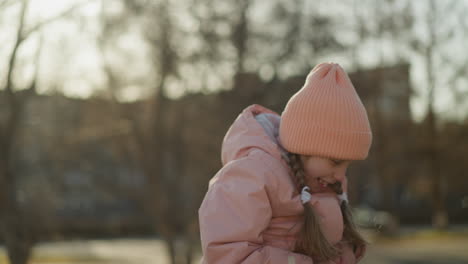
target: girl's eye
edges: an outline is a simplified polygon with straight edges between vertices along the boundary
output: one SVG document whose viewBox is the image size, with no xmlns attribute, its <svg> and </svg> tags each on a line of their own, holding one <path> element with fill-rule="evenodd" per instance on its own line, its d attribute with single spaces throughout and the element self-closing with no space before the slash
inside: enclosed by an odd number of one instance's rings
<svg viewBox="0 0 468 264">
<path fill-rule="evenodd" d="M 336 165 L 338 165 L 342 162 L 339 160 L 331 159 L 331 161 Z"/>
</svg>

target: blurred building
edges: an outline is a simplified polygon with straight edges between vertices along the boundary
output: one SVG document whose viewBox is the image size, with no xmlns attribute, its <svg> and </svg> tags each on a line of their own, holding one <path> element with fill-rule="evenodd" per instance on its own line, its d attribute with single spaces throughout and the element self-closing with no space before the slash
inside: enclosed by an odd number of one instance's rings
<svg viewBox="0 0 468 264">
<path fill-rule="evenodd" d="M 37 213 L 47 231 L 72 234 L 102 234 L 119 235 L 144 234 L 150 232 L 152 224 L 147 211 L 142 206 L 147 179 L 132 149 L 133 141 L 127 118 L 117 113 L 140 113 L 151 102 L 145 101 L 117 105 L 103 99 L 72 99 L 57 95 L 34 95 L 28 103 L 18 148 L 16 166 L 20 175 L 18 182 L 19 198 L 26 207 Z M 355 204 L 393 212 L 400 215 L 403 223 L 429 223 L 431 211 L 428 196 L 428 179 L 424 175 L 426 168 L 422 157 L 419 153 L 418 140 L 421 125 L 412 122 L 409 103 L 412 92 L 409 80 L 409 65 L 403 65 L 353 72 L 350 76 L 368 112 L 374 139 L 368 160 L 356 163 L 349 168 L 351 201 Z M 196 210 L 206 191 L 208 181 L 221 167 L 220 147 L 223 137 L 232 122 L 243 108 L 253 103 L 261 104 L 280 113 L 289 99 L 304 83 L 307 73 L 282 80 L 274 76 L 268 81 L 253 73 L 244 73 L 235 78 L 236 88 L 213 94 L 191 94 L 167 103 L 164 121 L 167 132 L 169 149 L 175 149 L 175 155 L 167 155 L 167 173 L 186 174 L 186 177 L 170 176 L 184 187 L 184 194 L 191 198 L 184 200 L 184 210 Z M 446 189 L 455 190 L 448 193 L 449 213 L 452 221 L 459 222 L 468 220 L 467 210 L 462 201 L 466 201 L 468 185 L 459 181 L 454 189 L 448 181 Z M 462 158 L 465 150 L 457 146 L 457 142 L 452 142 L 450 137 L 445 137 L 443 144 L 450 153 L 445 163 L 458 178 L 467 178 L 463 165 L 454 163 L 450 160 Z M 467 140 L 462 131 L 467 131 L 466 125 L 451 124 L 441 128 L 457 140 Z M 180 160 L 182 154 L 187 156 Z"/>
</svg>

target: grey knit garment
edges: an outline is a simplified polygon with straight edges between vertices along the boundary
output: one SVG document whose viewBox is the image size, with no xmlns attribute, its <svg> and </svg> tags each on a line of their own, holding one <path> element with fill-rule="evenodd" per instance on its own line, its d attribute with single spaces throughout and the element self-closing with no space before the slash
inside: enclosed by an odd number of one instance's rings
<svg viewBox="0 0 468 264">
<path fill-rule="evenodd" d="M 287 151 L 283 148 L 278 140 L 279 131 L 279 127 L 281 120 L 280 116 L 269 113 L 262 113 L 255 116 L 256 119 L 264 129 L 266 133 L 270 138 L 278 147 L 281 153 L 282 157 L 288 160 L 287 155 Z"/>
</svg>

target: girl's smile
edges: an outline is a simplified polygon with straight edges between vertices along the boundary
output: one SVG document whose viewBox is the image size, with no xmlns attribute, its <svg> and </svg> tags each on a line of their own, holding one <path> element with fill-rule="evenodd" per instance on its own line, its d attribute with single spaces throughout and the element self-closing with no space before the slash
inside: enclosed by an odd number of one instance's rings
<svg viewBox="0 0 468 264">
<path fill-rule="evenodd" d="M 319 193 L 334 192 L 332 188 L 331 187 L 330 188 L 331 184 L 325 181 L 321 178 L 317 177 L 308 177 L 307 184 L 307 186 L 309 186 L 311 190 L 311 193 Z"/>
</svg>

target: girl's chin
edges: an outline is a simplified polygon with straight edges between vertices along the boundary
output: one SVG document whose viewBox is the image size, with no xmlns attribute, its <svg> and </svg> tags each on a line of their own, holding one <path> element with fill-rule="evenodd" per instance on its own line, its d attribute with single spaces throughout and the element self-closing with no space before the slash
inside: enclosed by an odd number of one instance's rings
<svg viewBox="0 0 468 264">
<path fill-rule="evenodd" d="M 321 185 L 317 185 L 309 187 L 311 188 L 311 193 L 334 193 L 334 190 L 327 186 L 325 187 Z"/>
</svg>

